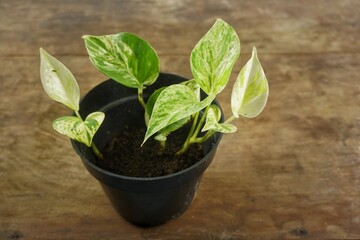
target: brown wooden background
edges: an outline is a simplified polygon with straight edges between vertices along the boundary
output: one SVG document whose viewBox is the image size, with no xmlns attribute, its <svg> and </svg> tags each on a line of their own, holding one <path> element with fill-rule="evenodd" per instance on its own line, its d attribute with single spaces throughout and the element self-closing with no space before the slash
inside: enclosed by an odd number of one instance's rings
<svg viewBox="0 0 360 240">
<path fill-rule="evenodd" d="M 360 239 L 360 48 L 360 0 L 324 0 L 279 1 L 184 0 L 117 1 L 81 0 L 77 1 L 67 0 L 58 1 L 0 0 L 0 239 L 222 239 Z M 81 36 L 85 34 L 99 35 L 128 31 L 147 39 L 159 53 L 162 71 L 190 76 L 189 55 L 193 47 L 219 16 L 230 23 L 237 31 L 242 43 L 241 57 L 235 68 L 228 88 L 219 96 L 227 117 L 230 113 L 229 98 L 232 84 L 237 74 L 250 55 L 252 45 L 256 46 L 270 85 L 270 95 L 268 105 L 261 116 L 253 120 L 242 119 L 235 122 L 239 130 L 236 134 L 224 136 L 215 160 L 205 174 L 196 198 L 189 210 L 179 218 L 159 227 L 141 228 L 128 224 L 114 212 L 96 180 L 89 175 L 72 149 L 68 140 L 51 130 L 52 120 L 69 111 L 48 98 L 42 89 L 39 76 L 39 47 L 43 47 L 67 65 L 76 76 L 83 94 L 106 78 L 95 69 L 88 60 Z"/>
</svg>

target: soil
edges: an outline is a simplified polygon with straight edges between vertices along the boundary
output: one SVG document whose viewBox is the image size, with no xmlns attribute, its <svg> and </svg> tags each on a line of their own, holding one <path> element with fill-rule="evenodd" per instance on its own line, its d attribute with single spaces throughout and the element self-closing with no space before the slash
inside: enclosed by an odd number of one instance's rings
<svg viewBox="0 0 360 240">
<path fill-rule="evenodd" d="M 167 139 L 165 151 L 161 149 L 159 142 L 151 138 L 141 147 L 142 142 L 145 134 L 146 129 L 139 129 L 135 127 L 126 126 L 121 133 L 115 136 L 108 142 L 102 151 L 104 158 L 103 160 L 98 160 L 96 165 L 106 170 L 117 174 L 134 177 L 155 177 L 168 175 L 186 169 L 200 160 L 204 157 L 202 146 L 198 144 L 191 144 L 188 151 L 181 155 L 174 155 L 182 146 L 187 136 L 189 126 L 180 129 L 170 134 Z"/>
</svg>

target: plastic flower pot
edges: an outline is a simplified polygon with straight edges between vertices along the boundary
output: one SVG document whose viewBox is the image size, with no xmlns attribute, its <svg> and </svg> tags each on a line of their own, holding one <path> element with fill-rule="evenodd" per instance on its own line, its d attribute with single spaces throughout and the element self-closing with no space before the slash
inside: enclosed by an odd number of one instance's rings
<svg viewBox="0 0 360 240">
<path fill-rule="evenodd" d="M 96 157 L 91 148 L 86 147 L 84 144 L 71 140 L 73 147 L 77 153 L 81 158 L 83 163 L 92 176 L 98 180 L 113 206 L 123 218 L 134 224 L 144 226 L 150 226 L 162 224 L 181 215 L 190 205 L 194 197 L 202 175 L 212 161 L 221 138 L 223 135 L 218 133 L 203 143 L 204 158 L 199 161 L 195 164 L 179 172 L 169 175 L 164 176 L 147 178 L 143 177 L 132 177 L 119 175 L 105 170 L 95 165 Z M 104 147 L 107 142 L 115 135 L 120 132 L 124 126 L 132 124 L 141 127 L 145 128 L 144 119 L 144 110 L 138 102 L 137 95 L 137 90 L 125 87 L 110 79 L 100 84 L 91 90 L 82 100 L 80 104 L 80 114 L 85 117 L 90 113 L 96 111 L 100 111 L 104 112 L 106 116 L 102 125 L 94 137 L 94 141 L 100 150 Z M 151 86 L 145 89 L 144 94 L 145 98 L 149 97 L 153 91 L 163 86 L 181 82 L 188 79 L 176 75 L 161 73 L 157 81 Z M 214 102 L 220 107 L 216 101 Z"/>
</svg>

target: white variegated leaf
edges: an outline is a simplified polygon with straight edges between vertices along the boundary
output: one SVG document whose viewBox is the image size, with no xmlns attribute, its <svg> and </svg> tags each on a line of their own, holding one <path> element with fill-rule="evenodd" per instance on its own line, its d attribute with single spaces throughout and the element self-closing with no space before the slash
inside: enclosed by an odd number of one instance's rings
<svg viewBox="0 0 360 240">
<path fill-rule="evenodd" d="M 232 133 L 236 131 L 237 130 L 236 126 L 233 125 L 229 123 L 219 123 L 219 121 L 221 117 L 221 111 L 218 106 L 212 104 L 207 113 L 206 120 L 206 122 L 202 130 L 202 132 L 206 131 L 211 130 L 218 132 L 227 133 Z"/>
<path fill-rule="evenodd" d="M 191 58 L 190 60 L 192 73 L 195 79 L 198 83 L 203 91 L 209 95 L 215 95 L 222 91 L 228 82 L 232 69 L 240 53 L 240 41 L 234 29 L 228 24 L 219 18 L 212 27 L 200 41 L 196 45 L 191 54 Z"/>
<path fill-rule="evenodd" d="M 242 69 L 239 74 L 233 87 L 231 99 L 231 105 L 233 114 L 235 117 L 239 117 L 239 115 L 249 118 L 255 117 L 261 113 L 265 106 L 268 98 L 269 93 L 269 89 L 268 82 L 262 67 L 258 58 L 256 48 L 254 47 L 252 52 L 252 56 L 251 58 Z"/>
<path fill-rule="evenodd" d="M 156 102 L 159 95 L 166 87 L 161 87 L 163 88 L 158 89 L 151 95 L 146 104 L 145 113 L 145 119 L 146 123 L 148 123 L 154 106 Z M 178 129 L 184 125 L 190 120 L 190 116 L 183 119 L 182 119 L 178 122 L 172 124 L 163 129 L 162 132 L 163 134 L 167 135 L 172 132 Z M 194 93 L 199 102 L 200 100 L 200 88 L 199 86 L 194 79 L 192 80 L 185 81 L 181 83 L 180 84 L 188 87 L 193 90 Z"/>
<path fill-rule="evenodd" d="M 74 116 L 69 116 L 61 117 L 57 119 L 53 122 L 53 128 L 58 132 L 62 134 L 67 136 L 72 139 L 83 143 L 89 147 L 91 146 L 92 140 L 96 132 L 100 126 L 103 121 L 105 117 L 104 113 L 100 112 L 95 112 L 90 114 L 89 114 L 85 121 L 83 121 L 79 118 Z"/>
<path fill-rule="evenodd" d="M 147 131 L 145 135 L 144 142 L 150 137 L 154 134 L 167 127 L 185 118 L 190 116 L 199 111 L 208 105 L 212 102 L 214 98 L 213 96 L 209 96 L 204 100 L 199 102 L 197 98 L 192 89 L 184 85 L 180 84 L 176 84 L 170 86 L 166 88 L 160 93 L 154 106 L 152 112 L 148 125 Z"/>
<path fill-rule="evenodd" d="M 180 128 L 184 125 L 190 120 L 190 116 L 186 117 L 187 118 L 182 119 L 177 122 L 173 123 L 161 130 L 161 133 L 155 137 L 155 139 L 160 141 L 164 141 L 166 140 L 166 136 L 172 132 Z M 167 87 L 163 87 L 163 88 L 158 89 L 151 95 L 146 104 L 145 113 L 145 120 L 148 125 L 148 123 L 151 115 L 155 104 L 160 94 Z M 196 92 L 195 88 L 192 88 L 194 92 L 195 94 Z M 194 87 L 194 85 L 192 84 L 188 84 L 192 87 Z M 184 85 L 188 86 L 185 84 L 184 84 Z M 188 80 L 187 83 L 189 82 Z"/>
<path fill-rule="evenodd" d="M 52 99 L 65 105 L 75 111 L 79 110 L 80 91 L 76 80 L 70 71 L 59 61 L 45 51 L 44 49 L 40 48 L 41 63 L 40 64 L 40 73 L 41 81 L 45 91 L 48 95 Z"/>
<path fill-rule="evenodd" d="M 201 98 L 200 91 L 200 87 L 198 83 L 197 83 L 195 79 L 190 80 L 180 83 L 192 89 L 198 100 L 199 102 Z"/>
<path fill-rule="evenodd" d="M 89 114 L 85 120 L 84 122 L 86 127 L 86 129 L 90 136 L 91 137 L 90 142 L 91 143 L 93 137 L 97 131 L 104 120 L 105 116 L 106 115 L 102 112 L 94 112 L 90 114 Z"/>
<path fill-rule="evenodd" d="M 151 47 L 149 43 L 135 35 L 128 33 L 117 33 L 119 34 L 100 36 L 91 36 L 87 35 L 83 37 L 85 41 L 86 48 L 89 54 L 89 57 L 94 66 L 105 75 L 126 86 L 133 88 L 138 88 L 144 85 L 150 85 L 155 82 L 159 74 L 160 69 L 159 60 L 155 50 Z"/>
</svg>

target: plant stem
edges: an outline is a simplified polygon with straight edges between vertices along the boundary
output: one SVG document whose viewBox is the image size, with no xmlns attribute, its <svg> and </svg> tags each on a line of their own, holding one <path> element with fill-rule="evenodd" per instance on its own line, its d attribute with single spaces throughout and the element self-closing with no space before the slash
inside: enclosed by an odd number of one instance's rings
<svg viewBox="0 0 360 240">
<path fill-rule="evenodd" d="M 182 147 L 176 154 L 177 155 L 182 155 L 185 151 L 186 153 L 186 151 L 188 148 L 190 144 L 190 142 L 188 138 L 184 143 Z"/>
<path fill-rule="evenodd" d="M 209 130 L 205 135 L 199 138 L 194 138 L 192 141 L 192 143 L 201 143 L 205 141 L 214 135 L 216 132 L 212 130 Z"/>
<path fill-rule="evenodd" d="M 164 141 L 159 141 L 160 145 L 160 149 L 159 153 L 161 156 L 164 152 L 166 147 L 166 140 Z"/>
<path fill-rule="evenodd" d="M 176 154 L 176 155 L 180 155 L 184 153 L 186 151 L 190 144 L 189 144 L 191 137 L 192 137 L 196 127 L 198 119 L 199 113 L 198 111 L 196 114 L 195 112 L 195 114 L 191 128 L 185 142 L 184 143 L 182 147 Z"/>
<path fill-rule="evenodd" d="M 146 105 L 143 98 L 143 86 L 140 86 L 138 89 L 138 98 L 139 102 L 145 110 L 146 106 Z"/>
<path fill-rule="evenodd" d="M 205 135 L 199 138 L 195 137 L 195 138 L 191 140 L 191 143 L 201 143 L 205 141 L 214 135 L 216 132 L 212 130 L 209 130 Z M 233 115 L 227 119 L 224 123 L 229 123 L 236 119 L 237 118 Z"/>
<path fill-rule="evenodd" d="M 195 131 L 190 139 L 190 143 L 192 143 L 195 138 L 196 140 L 198 133 L 199 135 L 199 132 L 206 118 L 207 113 L 210 107 L 210 105 L 208 105 L 205 109 L 203 114 L 197 126 Z"/>
<path fill-rule="evenodd" d="M 210 108 L 210 105 L 208 105 L 205 109 L 203 114 L 199 122 L 198 121 L 199 112 L 196 113 L 191 129 L 187 138 L 183 146 L 176 154 L 176 155 L 180 155 L 187 151 L 188 147 L 193 143 L 196 143 L 194 142 L 197 138 L 197 136 L 206 118 L 207 113 L 209 108 Z"/>
<path fill-rule="evenodd" d="M 81 116 L 78 111 L 75 111 L 76 116 L 83 121 L 83 120 Z"/>
<path fill-rule="evenodd" d="M 237 118 L 233 115 L 227 119 L 224 123 L 229 123 L 236 119 Z"/>
<path fill-rule="evenodd" d="M 91 147 L 96 156 L 100 159 L 103 159 L 103 156 L 101 152 L 99 151 L 94 142 L 92 142 L 91 145 Z M 80 119 L 83 121 L 83 120 L 79 112 L 77 111 L 75 111 L 75 115 Z"/>
<path fill-rule="evenodd" d="M 93 151 L 98 158 L 102 160 L 103 159 L 103 155 L 102 154 L 98 149 L 94 143 L 95 142 L 92 142 L 91 147 Z"/>
</svg>

